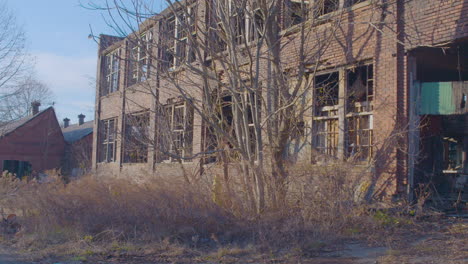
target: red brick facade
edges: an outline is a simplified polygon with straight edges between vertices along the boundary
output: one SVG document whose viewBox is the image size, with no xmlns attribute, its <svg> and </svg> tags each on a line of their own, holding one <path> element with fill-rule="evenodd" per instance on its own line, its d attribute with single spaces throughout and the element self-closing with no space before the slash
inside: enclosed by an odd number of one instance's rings
<svg viewBox="0 0 468 264">
<path fill-rule="evenodd" d="M 3 161 L 19 161 L 28 162 L 31 166 L 32 172 L 43 172 L 52 169 L 59 169 L 63 160 L 65 142 L 53 108 L 51 107 L 37 114 L 33 117 L 23 124 L 17 127 L 0 138 L 0 168 L 3 172 Z"/>
</svg>

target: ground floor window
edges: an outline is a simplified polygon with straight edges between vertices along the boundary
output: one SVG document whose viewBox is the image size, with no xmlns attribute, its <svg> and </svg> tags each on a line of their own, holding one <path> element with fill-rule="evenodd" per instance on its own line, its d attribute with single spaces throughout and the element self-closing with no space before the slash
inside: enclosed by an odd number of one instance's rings
<svg viewBox="0 0 468 264">
<path fill-rule="evenodd" d="M 369 159 L 372 157 L 373 133 L 373 115 L 356 115 L 352 116 L 347 116 L 347 153 L 348 157 L 354 158 L 356 160 L 364 161 Z"/>
<path fill-rule="evenodd" d="M 178 102 L 174 103 L 170 103 L 164 106 L 158 123 L 158 139 L 159 161 L 167 161 L 174 162 L 182 160 L 183 161 L 190 161 L 193 150 L 193 120 L 194 116 L 193 109 L 189 103 L 185 102 Z"/>
<path fill-rule="evenodd" d="M 117 133 L 116 125 L 117 126 L 117 118 L 111 118 L 113 119 L 102 120 L 100 126 L 100 136 L 99 134 L 100 141 L 99 158 L 99 162 L 115 162 L 115 158 Z"/>
<path fill-rule="evenodd" d="M 314 144 L 315 142 L 315 147 L 320 153 L 335 157 L 337 156 L 338 146 L 338 138 L 339 134 L 338 123 L 338 118 L 332 118 L 328 119 L 324 119 L 314 120 L 315 133 L 315 137 Z"/>
<path fill-rule="evenodd" d="M 331 156 L 338 157 L 339 152 L 344 154 L 339 156 L 342 158 L 346 157 L 361 161 L 369 161 L 373 154 L 372 150 L 373 144 L 373 111 L 374 89 L 374 81 L 373 64 L 367 63 L 360 63 L 355 65 L 338 68 L 334 71 L 316 75 L 314 81 L 313 134 L 313 145 L 320 153 Z M 340 109 L 346 109 L 346 111 L 340 111 Z"/>
<path fill-rule="evenodd" d="M 151 141 L 150 134 L 150 126 L 149 111 L 137 113 L 129 114 L 128 113 L 125 117 L 124 158 L 124 163 L 146 163 L 148 160 L 148 147 Z"/>
<path fill-rule="evenodd" d="M 31 175 L 32 171 L 32 167 L 30 163 L 26 161 L 12 160 L 4 160 L 3 163 L 3 171 L 7 171 L 14 174 L 19 178 L 23 178 L 22 177 Z"/>
</svg>

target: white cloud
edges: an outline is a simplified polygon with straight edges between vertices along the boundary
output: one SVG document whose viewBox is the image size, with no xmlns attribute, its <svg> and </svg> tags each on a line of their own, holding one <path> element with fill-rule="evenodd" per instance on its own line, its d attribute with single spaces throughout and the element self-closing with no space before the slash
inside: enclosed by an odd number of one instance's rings
<svg viewBox="0 0 468 264">
<path fill-rule="evenodd" d="M 33 54 L 36 58 L 36 69 L 38 78 L 47 84 L 55 94 L 56 99 L 55 106 L 57 114 L 60 119 L 67 117 L 73 118 L 79 114 L 82 113 L 91 119 L 93 116 L 95 88 L 93 82 L 95 77 L 97 61 L 95 57 L 87 57 L 81 58 L 70 56 L 61 56 L 50 53 L 39 53 Z"/>
</svg>

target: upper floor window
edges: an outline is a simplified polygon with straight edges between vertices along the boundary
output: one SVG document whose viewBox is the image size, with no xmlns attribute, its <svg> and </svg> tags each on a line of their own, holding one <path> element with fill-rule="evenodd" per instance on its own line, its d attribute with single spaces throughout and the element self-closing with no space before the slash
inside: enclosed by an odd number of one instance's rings
<svg viewBox="0 0 468 264">
<path fill-rule="evenodd" d="M 192 63 L 196 59 L 195 52 L 189 42 L 190 38 L 196 38 L 196 15 L 197 9 L 195 3 L 185 8 L 176 12 L 167 18 L 166 23 L 162 23 L 162 32 L 165 32 L 161 37 L 163 44 L 163 51 L 162 58 L 163 69 L 168 69 L 170 70 L 185 63 Z"/>
<path fill-rule="evenodd" d="M 210 45 L 215 52 L 225 51 L 227 49 L 227 45 L 232 42 L 232 45 L 242 45 L 258 39 L 263 36 L 265 15 L 255 2 L 252 4 L 247 4 L 243 1 L 234 1 L 230 0 L 222 3 L 216 1 L 212 1 L 210 7 L 209 26 L 210 24 Z M 222 14 L 229 14 L 229 16 L 225 16 Z"/>
<path fill-rule="evenodd" d="M 151 54 L 153 35 L 151 30 L 149 30 L 139 35 L 131 49 L 131 63 L 130 67 L 131 71 L 131 77 L 130 75 L 129 85 L 135 84 L 135 83 L 147 80 L 150 76 L 151 62 Z"/>
<path fill-rule="evenodd" d="M 100 143 L 99 146 L 99 162 L 115 162 L 116 145 L 117 135 L 117 119 L 115 118 L 100 121 L 99 138 Z"/>
<path fill-rule="evenodd" d="M 105 68 L 104 66 L 105 76 L 105 82 L 104 86 L 102 90 L 102 95 L 106 95 L 114 92 L 119 90 L 119 83 L 120 61 L 120 49 L 117 49 L 105 55 L 104 60 Z"/>
</svg>

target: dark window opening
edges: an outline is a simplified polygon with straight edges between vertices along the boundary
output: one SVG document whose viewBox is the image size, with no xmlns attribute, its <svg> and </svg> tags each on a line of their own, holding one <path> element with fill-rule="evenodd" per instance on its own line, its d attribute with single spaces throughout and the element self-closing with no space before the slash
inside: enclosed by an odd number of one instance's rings
<svg viewBox="0 0 468 264">
<path fill-rule="evenodd" d="M 3 171 L 8 171 L 8 172 L 16 175 L 16 177 L 21 178 L 29 176 L 32 174 L 32 166 L 29 162 L 25 161 L 13 160 L 4 160 L 3 163 Z"/>
<path fill-rule="evenodd" d="M 307 20 L 308 15 L 309 11 L 309 1 L 297 0 L 290 0 L 287 5 L 286 9 L 288 9 L 286 11 L 290 16 L 289 26 L 293 26 L 301 23 Z"/>
<path fill-rule="evenodd" d="M 129 114 L 125 116 L 125 131 L 124 154 L 124 163 L 146 163 L 148 159 L 148 147 L 151 140 L 150 135 L 150 131 L 149 112 L 144 112 L 146 113 Z"/>
<path fill-rule="evenodd" d="M 327 74 L 319 75 L 315 77 L 315 95 L 316 115 L 322 115 L 326 114 L 323 108 L 329 106 L 334 106 L 338 105 L 339 93 L 339 73 L 337 72 Z"/>
<path fill-rule="evenodd" d="M 374 95 L 374 90 L 373 65 L 371 64 L 369 65 L 361 66 L 346 71 L 348 84 L 347 83 L 348 108 L 348 112 L 361 112 L 372 111 L 372 103 Z"/>
<path fill-rule="evenodd" d="M 318 8 L 317 12 L 319 16 L 331 13 L 338 10 L 339 9 L 340 1 L 341 0 L 320 0 L 316 2 L 316 7 Z"/>
</svg>

